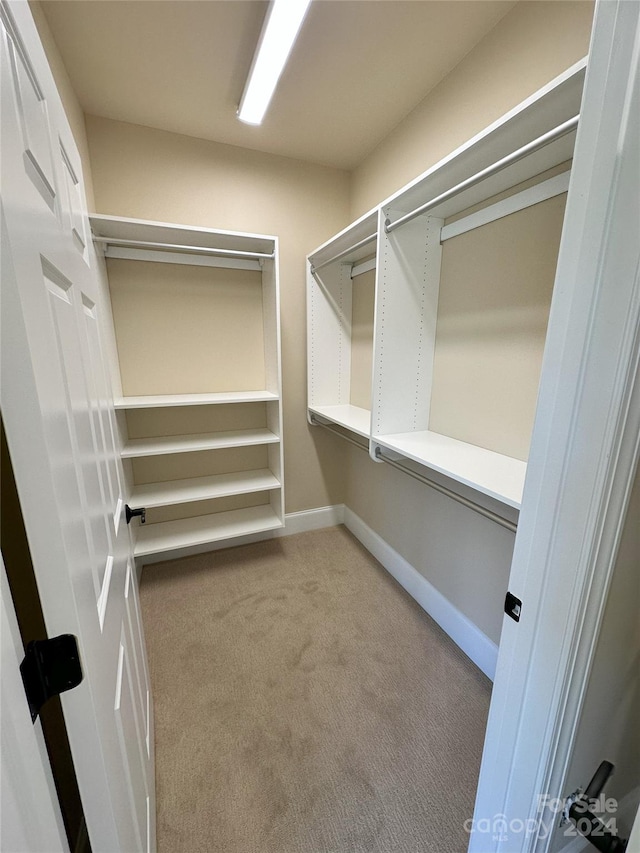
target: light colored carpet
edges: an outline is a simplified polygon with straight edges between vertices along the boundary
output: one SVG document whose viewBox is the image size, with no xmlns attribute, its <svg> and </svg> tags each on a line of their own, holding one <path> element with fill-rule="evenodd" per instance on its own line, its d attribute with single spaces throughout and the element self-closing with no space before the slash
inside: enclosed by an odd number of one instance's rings
<svg viewBox="0 0 640 853">
<path fill-rule="evenodd" d="M 463 823 L 472 813 L 490 696 L 490 683 L 344 527 L 336 527 L 145 567 L 140 594 L 155 703 L 158 825 L 159 853 L 463 853 L 468 845 Z"/>
</svg>

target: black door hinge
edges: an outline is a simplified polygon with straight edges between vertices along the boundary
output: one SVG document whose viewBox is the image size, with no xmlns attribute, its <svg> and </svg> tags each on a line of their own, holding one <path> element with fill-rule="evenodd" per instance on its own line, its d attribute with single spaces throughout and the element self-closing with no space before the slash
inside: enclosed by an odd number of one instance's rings
<svg viewBox="0 0 640 853">
<path fill-rule="evenodd" d="M 522 601 L 509 592 L 507 592 L 504 607 L 505 613 L 511 617 L 515 621 L 519 623 L 522 609 Z"/>
<path fill-rule="evenodd" d="M 42 707 L 47 700 L 79 685 L 83 679 L 82 670 L 76 636 L 65 634 L 49 639 L 28 642 L 25 652 L 25 658 L 19 665 L 33 723 L 37 717 Z"/>
</svg>

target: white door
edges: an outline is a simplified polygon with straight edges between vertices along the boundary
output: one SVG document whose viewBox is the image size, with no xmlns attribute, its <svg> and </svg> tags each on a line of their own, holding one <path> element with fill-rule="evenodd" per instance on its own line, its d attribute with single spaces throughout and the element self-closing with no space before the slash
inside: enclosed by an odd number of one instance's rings
<svg viewBox="0 0 640 853">
<path fill-rule="evenodd" d="M 25 850 L 31 853 L 61 853 L 69 851 L 39 719 L 33 726 L 19 669 L 24 653 L 5 569 L 0 555 L 0 639 L 2 682 L 0 697 L 0 812 L 0 849 L 5 853 L 18 853 Z"/>
<path fill-rule="evenodd" d="M 123 510 L 122 475 L 116 450 L 113 409 L 110 405 L 102 333 L 105 305 L 87 220 L 79 157 L 26 2 L 1 2 L 2 159 L 1 166 L 2 230 L 2 370 L 0 403 L 48 634 L 73 633 L 78 639 L 85 677 L 82 685 L 61 697 L 92 849 L 97 851 L 148 851 L 155 847 L 152 707 L 130 541 Z"/>
<path fill-rule="evenodd" d="M 639 450 L 640 420 L 640 93 L 640 3 L 608 0 L 597 5 L 542 373 L 538 406 L 509 587 L 523 601 L 519 624 L 505 616 L 478 789 L 470 849 L 474 853 L 546 851 L 558 814 L 539 807 L 565 797 L 564 780 L 609 586 Z"/>
</svg>

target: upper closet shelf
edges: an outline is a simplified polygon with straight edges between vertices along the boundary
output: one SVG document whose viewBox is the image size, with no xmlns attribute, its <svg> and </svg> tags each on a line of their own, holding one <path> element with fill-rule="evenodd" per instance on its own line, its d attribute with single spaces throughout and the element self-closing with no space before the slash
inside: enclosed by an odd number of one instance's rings
<svg viewBox="0 0 640 853">
<path fill-rule="evenodd" d="M 174 407 L 225 404 L 278 401 L 279 394 L 264 390 L 256 390 L 254 391 L 236 391 L 196 394 L 157 395 L 124 397 L 115 399 L 113 406 L 117 409 L 165 408 Z"/>
<path fill-rule="evenodd" d="M 94 242 L 104 246 L 104 253 L 107 258 L 113 258 L 183 264 L 235 267 L 246 269 L 260 269 L 262 262 L 275 258 L 276 238 L 266 235 L 253 235 L 242 232 L 225 231 L 118 217 L 93 214 L 90 219 Z"/>
<path fill-rule="evenodd" d="M 308 256 L 312 271 L 314 272 L 338 260 L 345 264 L 352 264 L 374 255 L 376 251 L 376 247 L 378 223 L 378 211 L 376 209 L 361 217 L 345 229 L 318 248 Z"/>
<path fill-rule="evenodd" d="M 417 211 L 428 212 L 434 217 L 445 218 L 453 215 L 572 159 L 586 67 L 585 58 L 457 149 L 381 204 L 389 220 L 385 227 L 386 232 L 395 230 L 408 213 L 414 215 Z"/>
<path fill-rule="evenodd" d="M 373 438 L 373 443 L 428 467 L 516 509 L 520 509 L 527 465 L 523 461 L 430 431 L 420 431 L 388 435 Z"/>
</svg>

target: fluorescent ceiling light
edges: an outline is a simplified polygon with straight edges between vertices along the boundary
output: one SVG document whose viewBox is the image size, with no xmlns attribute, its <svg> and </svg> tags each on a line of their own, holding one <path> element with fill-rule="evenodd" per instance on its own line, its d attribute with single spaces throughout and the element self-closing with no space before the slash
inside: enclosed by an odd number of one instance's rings
<svg viewBox="0 0 640 853">
<path fill-rule="evenodd" d="M 238 109 L 238 119 L 249 124 L 259 125 L 262 121 L 285 65 L 311 0 L 272 0 L 260 37 L 247 83 Z"/>
</svg>

